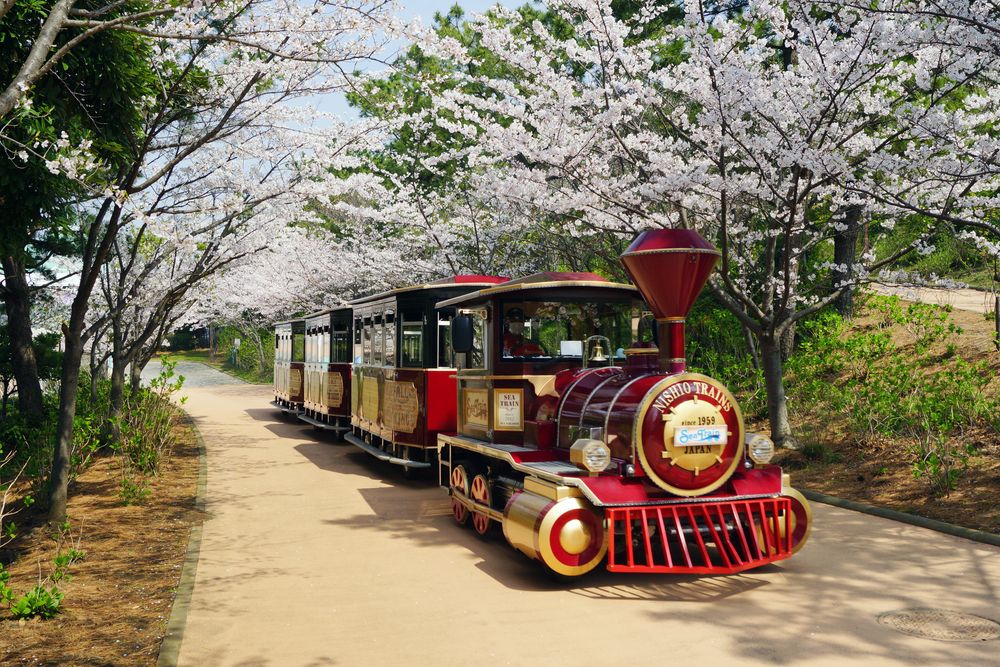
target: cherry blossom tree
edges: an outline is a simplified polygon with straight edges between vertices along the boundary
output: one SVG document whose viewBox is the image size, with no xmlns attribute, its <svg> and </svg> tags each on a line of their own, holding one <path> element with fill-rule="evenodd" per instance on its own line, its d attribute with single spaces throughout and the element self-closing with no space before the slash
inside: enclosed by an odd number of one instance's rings
<svg viewBox="0 0 1000 667">
<path fill-rule="evenodd" d="M 96 196 L 81 207 L 81 255 L 78 262 L 77 287 L 63 331 L 66 343 L 55 454 L 49 488 L 50 521 L 64 518 L 73 420 L 80 367 L 93 293 L 109 258 L 121 257 L 105 275 L 114 301 L 138 298 L 137 306 L 158 314 L 138 328 L 154 339 L 194 283 L 242 256 L 273 242 L 266 234 L 303 218 L 306 203 L 315 197 L 324 168 L 338 157 L 349 131 L 338 142 L 336 121 L 314 110 L 315 95 L 351 85 L 346 71 L 380 49 L 392 27 L 391 6 L 377 0 L 325 0 L 314 2 L 195 3 L 152 20 L 151 27 L 129 28 L 152 39 L 158 90 L 139 102 L 143 122 L 128 144 L 129 163 L 105 182 L 90 178 Z M 52 159 L 52 170 L 96 173 L 81 154 Z"/>
<path fill-rule="evenodd" d="M 465 137 L 460 154 L 486 191 L 564 221 L 563 234 L 632 234 L 648 226 L 691 226 L 714 240 L 722 252 L 721 268 L 709 287 L 759 342 L 768 393 L 772 434 L 778 444 L 796 446 L 788 419 L 782 369 L 782 343 L 797 322 L 836 300 L 847 286 L 865 280 L 910 252 L 925 252 L 941 221 L 971 226 L 996 206 L 996 88 L 987 86 L 1000 73 L 994 51 L 979 38 L 980 49 L 967 49 L 941 38 L 957 25 L 947 15 L 916 22 L 912 11 L 871 12 L 842 3 L 749 1 L 743 10 L 718 10 L 698 2 L 686 2 L 684 19 L 651 32 L 647 28 L 663 11 L 652 2 L 630 19 L 619 20 L 607 0 L 561 0 L 549 4 L 574 28 L 568 36 L 537 22 L 526 28 L 504 9 L 475 23 L 481 45 L 508 65 L 499 75 L 483 74 L 482 56 L 456 40 L 428 31 L 421 36 L 424 51 L 455 64 L 449 75 L 457 85 L 428 87 L 432 108 L 409 119 Z M 927 226 L 912 242 L 888 256 L 864 255 L 848 244 L 845 261 L 834 262 L 833 241 L 847 229 L 865 224 L 871 237 L 891 231 L 896 219 L 907 214 L 923 216 Z"/>
</svg>

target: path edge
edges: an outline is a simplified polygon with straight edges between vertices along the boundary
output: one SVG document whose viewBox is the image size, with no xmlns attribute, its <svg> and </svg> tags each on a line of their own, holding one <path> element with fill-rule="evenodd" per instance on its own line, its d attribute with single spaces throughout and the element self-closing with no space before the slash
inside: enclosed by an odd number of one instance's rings
<svg viewBox="0 0 1000 667">
<path fill-rule="evenodd" d="M 808 500 L 817 502 L 884 518 L 974 541 L 1000 547 L 1000 535 L 993 534 L 980 530 L 966 528 L 941 521 L 886 508 L 873 506 L 858 502 L 827 495 L 819 492 L 806 489 L 799 489 Z"/>
<path fill-rule="evenodd" d="M 207 485 L 207 452 L 205 442 L 200 431 L 191 416 L 185 412 L 185 418 L 195 434 L 199 455 L 199 469 L 194 511 L 202 515 L 190 529 L 186 553 L 168 621 L 156 663 L 157 667 L 176 667 L 178 661 L 189 609 L 194 589 L 202 539 Z"/>
</svg>

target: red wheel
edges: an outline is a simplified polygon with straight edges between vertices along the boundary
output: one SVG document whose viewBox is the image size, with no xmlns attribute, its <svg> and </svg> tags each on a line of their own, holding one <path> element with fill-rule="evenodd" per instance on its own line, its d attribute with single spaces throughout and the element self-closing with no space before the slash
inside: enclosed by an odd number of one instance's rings
<svg viewBox="0 0 1000 667">
<path fill-rule="evenodd" d="M 488 507 L 492 507 L 490 486 L 485 476 L 481 474 L 476 474 L 472 481 L 470 497 L 477 503 Z M 480 535 L 486 535 L 490 528 L 492 522 L 488 514 L 484 512 L 473 510 L 472 514 L 473 526 L 474 530 Z"/>
<path fill-rule="evenodd" d="M 455 496 L 458 494 L 469 497 L 469 481 L 467 472 L 464 466 L 460 465 L 456 465 L 452 470 L 450 477 L 450 488 L 452 496 L 452 511 L 455 521 L 460 525 L 464 525 L 468 518 L 469 514 L 468 508 Z"/>
</svg>

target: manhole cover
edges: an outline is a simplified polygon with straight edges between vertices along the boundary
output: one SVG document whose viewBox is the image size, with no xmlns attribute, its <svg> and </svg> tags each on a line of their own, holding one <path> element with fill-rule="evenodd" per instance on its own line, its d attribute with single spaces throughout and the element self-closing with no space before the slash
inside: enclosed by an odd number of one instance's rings
<svg viewBox="0 0 1000 667">
<path fill-rule="evenodd" d="M 877 617 L 879 624 L 908 635 L 942 641 L 985 641 L 1000 638 L 1000 623 L 984 617 L 942 609 L 916 608 L 883 613 Z"/>
</svg>

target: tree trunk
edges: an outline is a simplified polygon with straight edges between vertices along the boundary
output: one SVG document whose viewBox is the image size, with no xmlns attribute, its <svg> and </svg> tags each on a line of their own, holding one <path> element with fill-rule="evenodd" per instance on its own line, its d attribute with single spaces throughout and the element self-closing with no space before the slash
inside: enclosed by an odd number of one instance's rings
<svg viewBox="0 0 1000 667">
<path fill-rule="evenodd" d="M 145 365 L 145 361 L 140 361 L 139 357 L 142 356 L 137 354 L 133 359 L 130 365 L 130 388 L 133 393 L 137 392 L 141 386 L 141 374 Z"/>
<path fill-rule="evenodd" d="M 796 332 L 796 326 L 793 322 L 785 331 L 781 337 L 780 342 L 781 362 L 787 361 L 792 355 L 794 351 Z M 783 318 L 789 318 L 794 313 L 794 309 L 789 309 L 784 312 Z"/>
<path fill-rule="evenodd" d="M 109 409 L 109 420 L 115 420 L 120 416 L 124 403 L 125 368 L 123 359 L 113 357 L 112 364 Z"/>
<path fill-rule="evenodd" d="M 753 333 L 749 327 L 745 325 L 742 325 L 742 329 L 744 334 L 744 338 L 746 346 L 751 358 L 753 365 L 756 370 L 761 370 L 761 362 L 755 339 Z"/>
<path fill-rule="evenodd" d="M 995 340 L 995 345 L 998 351 L 1000 351 L 1000 295 L 995 297 L 994 309 L 995 329 L 996 333 Z"/>
<path fill-rule="evenodd" d="M 836 290 L 845 282 L 853 280 L 853 269 L 855 262 L 862 210 L 860 206 L 851 206 L 845 213 L 844 218 L 845 230 L 838 232 L 834 238 L 834 265 L 846 267 L 843 271 L 835 269 L 832 273 L 832 289 Z M 853 302 L 854 284 L 847 284 L 836 303 L 836 308 L 843 317 L 848 318 L 853 316 Z"/>
<path fill-rule="evenodd" d="M 98 335 L 91 340 L 91 346 L 89 358 L 90 378 L 90 396 L 91 404 L 95 403 L 97 398 L 97 391 L 99 379 L 99 360 L 98 362 L 100 336 Z"/>
<path fill-rule="evenodd" d="M 771 335 L 766 333 L 760 337 L 760 351 L 767 394 L 768 410 L 771 428 L 771 437 L 777 447 L 782 447 L 790 449 L 800 449 L 799 444 L 793 435 L 788 414 L 783 375 L 783 369 L 781 341 L 776 339 Z"/>
<path fill-rule="evenodd" d="M 21 414 L 31 419 L 40 419 L 44 413 L 43 397 L 38 373 L 36 357 L 32 343 L 32 329 L 30 313 L 30 292 L 23 264 L 16 261 L 11 257 L 7 256 L 2 259 L 6 287 L 3 294 L 11 344 L 13 370 L 17 385 L 18 407 Z"/>
<path fill-rule="evenodd" d="M 50 524 L 62 524 L 66 518 L 69 477 L 72 451 L 73 423 L 75 417 L 80 369 L 83 351 L 82 331 L 84 319 L 82 315 L 77 318 L 72 316 L 68 327 L 64 327 L 65 349 L 61 378 L 60 397 L 54 457 L 49 479 L 48 498 L 48 519 Z"/>
</svg>

